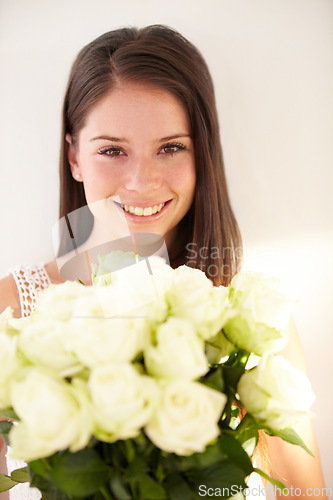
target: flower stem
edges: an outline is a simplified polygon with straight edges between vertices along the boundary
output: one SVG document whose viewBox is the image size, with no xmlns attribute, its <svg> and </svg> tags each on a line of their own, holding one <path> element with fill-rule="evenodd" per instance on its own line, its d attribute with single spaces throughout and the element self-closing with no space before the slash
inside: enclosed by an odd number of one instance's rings
<svg viewBox="0 0 333 500">
<path fill-rule="evenodd" d="M 247 351 L 239 349 L 239 350 L 233 352 L 230 356 L 228 360 L 225 364 L 225 366 L 235 367 L 237 366 L 245 369 L 245 367 L 249 357 L 249 353 Z"/>
<path fill-rule="evenodd" d="M 239 366 L 245 369 L 245 367 L 249 358 L 250 354 L 247 352 L 243 350 L 240 350 L 238 354 L 238 366 Z"/>
<path fill-rule="evenodd" d="M 106 500 L 113 500 L 113 498 L 110 493 L 106 488 L 106 486 L 105 488 L 104 486 L 100 488 L 100 492 Z"/>
</svg>

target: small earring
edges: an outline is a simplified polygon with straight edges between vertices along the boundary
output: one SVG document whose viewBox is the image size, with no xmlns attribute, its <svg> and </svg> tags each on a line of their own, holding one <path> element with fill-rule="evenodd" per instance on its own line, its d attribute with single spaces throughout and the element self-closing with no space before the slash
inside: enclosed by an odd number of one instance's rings
<svg viewBox="0 0 333 500">
<path fill-rule="evenodd" d="M 75 179 L 80 179 L 80 174 L 76 174 L 75 177 Z"/>
</svg>

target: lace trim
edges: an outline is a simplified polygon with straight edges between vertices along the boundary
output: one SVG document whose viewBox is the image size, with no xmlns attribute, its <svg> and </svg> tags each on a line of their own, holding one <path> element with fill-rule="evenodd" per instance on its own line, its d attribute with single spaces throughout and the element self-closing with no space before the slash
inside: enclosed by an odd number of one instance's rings
<svg viewBox="0 0 333 500">
<path fill-rule="evenodd" d="M 22 266 L 17 266 L 9 270 L 15 280 L 19 295 L 21 310 L 21 317 L 28 317 L 38 306 L 39 295 L 42 290 L 48 287 L 51 283 L 50 279 L 43 265 L 24 265 Z M 10 492 L 9 496 L 10 500 L 40 500 L 42 497 L 38 489 L 32 488 L 26 483 L 24 484 L 19 484 L 12 490 Z M 23 461 L 19 461 L 10 459 L 7 454 L 6 458 L 8 471 L 10 472 L 15 469 L 23 467 L 26 465 Z"/>
<path fill-rule="evenodd" d="M 17 266 L 9 271 L 15 280 L 19 294 L 21 310 L 21 317 L 27 317 L 38 307 L 39 293 L 50 285 L 50 279 L 43 265 L 24 265 L 22 266 Z"/>
</svg>

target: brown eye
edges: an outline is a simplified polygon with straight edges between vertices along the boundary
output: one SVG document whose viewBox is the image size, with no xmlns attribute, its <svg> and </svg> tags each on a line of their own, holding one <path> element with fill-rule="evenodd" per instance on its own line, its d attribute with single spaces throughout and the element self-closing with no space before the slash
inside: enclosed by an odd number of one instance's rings
<svg viewBox="0 0 333 500">
<path fill-rule="evenodd" d="M 174 153 L 179 150 L 178 149 L 176 146 L 166 146 L 168 147 L 164 147 L 163 150 L 166 153 Z"/>
<path fill-rule="evenodd" d="M 160 149 L 160 153 L 165 154 L 171 155 L 171 156 L 181 151 L 186 149 L 186 146 L 182 144 L 178 143 L 169 143 L 171 144 L 166 144 Z"/>
<path fill-rule="evenodd" d="M 103 148 L 98 151 L 99 154 L 102 155 L 110 157 L 115 157 L 119 156 L 124 155 L 124 153 L 120 148 L 116 147 L 105 147 L 107 148 Z"/>
</svg>

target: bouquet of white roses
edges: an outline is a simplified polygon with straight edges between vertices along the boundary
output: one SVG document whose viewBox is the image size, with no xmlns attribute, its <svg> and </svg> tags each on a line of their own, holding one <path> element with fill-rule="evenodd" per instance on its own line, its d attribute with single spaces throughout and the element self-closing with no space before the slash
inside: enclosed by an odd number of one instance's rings
<svg viewBox="0 0 333 500">
<path fill-rule="evenodd" d="M 48 500 L 85 499 L 162 499 L 183 500 L 199 498 L 199 486 L 218 488 L 223 492 L 246 489 L 245 478 L 254 471 L 267 478 L 264 472 L 254 467 L 251 460 L 260 429 L 308 449 L 290 426 L 307 414 L 313 399 L 310 383 L 305 376 L 277 354 L 286 343 L 286 329 L 290 314 L 290 304 L 277 290 L 275 281 L 259 274 L 241 273 L 235 276 L 229 287 L 215 287 L 201 271 L 184 266 L 174 270 L 158 257 L 141 259 L 129 254 L 116 253 L 100 258 L 100 266 L 93 269 L 93 288 L 72 281 L 50 287 L 41 294 L 39 308 L 28 318 L 14 321 L 8 308 L 0 317 L 0 416 L 9 420 L 0 422 L 1 434 L 10 446 L 11 457 L 27 461 L 27 467 L 13 472 L 10 476 L 0 475 L 0 491 L 5 491 L 20 482 L 28 481 L 42 492 L 43 498 Z M 240 406 L 246 410 L 245 418 L 240 418 Z"/>
</svg>

